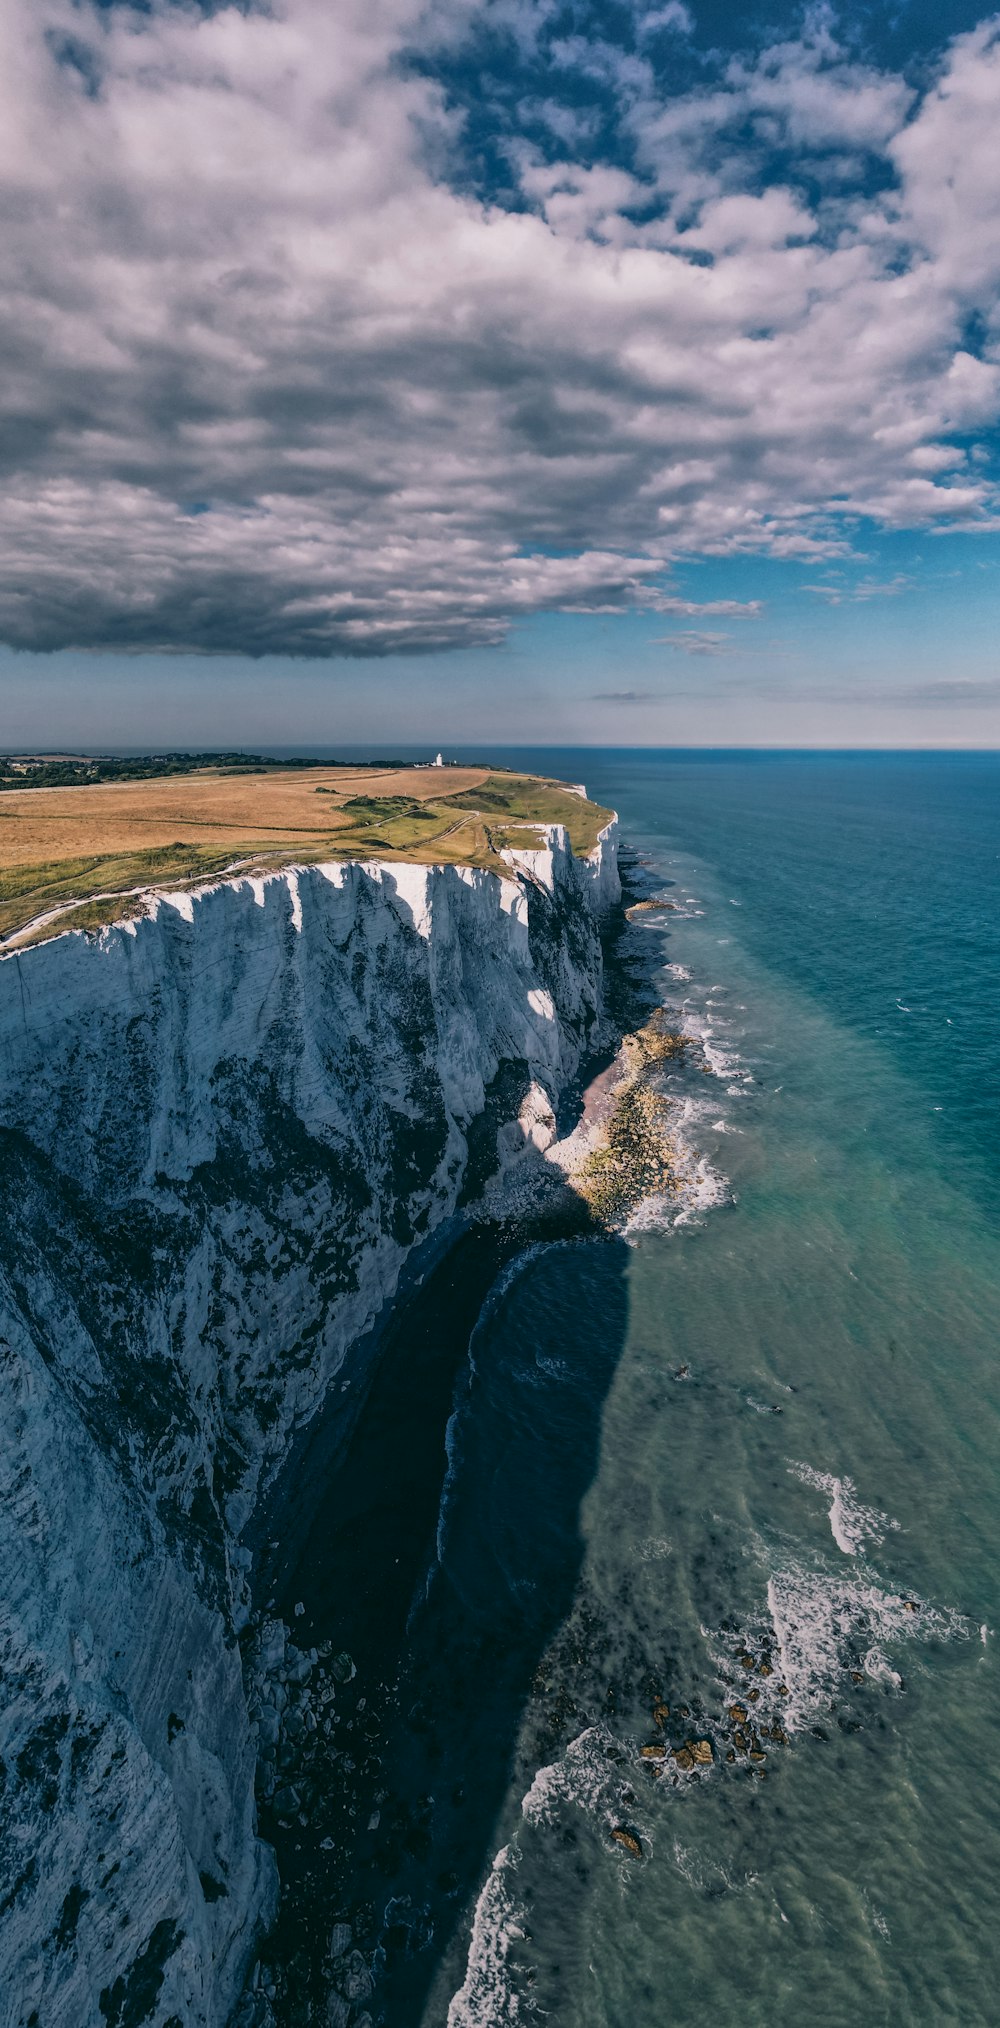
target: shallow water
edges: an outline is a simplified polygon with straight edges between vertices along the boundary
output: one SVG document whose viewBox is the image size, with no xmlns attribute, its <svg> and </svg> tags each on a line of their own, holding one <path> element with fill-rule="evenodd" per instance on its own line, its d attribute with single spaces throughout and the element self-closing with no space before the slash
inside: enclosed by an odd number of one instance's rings
<svg viewBox="0 0 1000 2028">
<path fill-rule="evenodd" d="M 418 1543 L 381 1781 L 405 1833 L 388 1843 L 377 1828 L 357 1864 L 385 1966 L 369 2007 L 400 2028 L 552 2021 L 587 2028 L 672 2024 L 994 2023 L 1000 1842 L 996 1573 L 1000 1151 L 998 1147 L 1000 760 L 532 755 L 620 809 L 625 834 L 674 908 L 636 921 L 629 938 L 655 964 L 658 995 L 704 1043 L 704 1057 L 666 1078 L 685 1139 L 706 1162 L 686 1212 L 648 1206 L 623 1242 L 538 1245 L 501 1269 L 460 1359 L 445 1447 L 430 1469 L 438 1512 Z M 642 1759 L 641 1745 L 710 1739 L 711 1767 Z M 763 1759 L 735 1751 L 727 1705 L 747 1708 Z M 612 1838 L 616 1827 L 639 1841 L 640 1857 Z"/>
</svg>

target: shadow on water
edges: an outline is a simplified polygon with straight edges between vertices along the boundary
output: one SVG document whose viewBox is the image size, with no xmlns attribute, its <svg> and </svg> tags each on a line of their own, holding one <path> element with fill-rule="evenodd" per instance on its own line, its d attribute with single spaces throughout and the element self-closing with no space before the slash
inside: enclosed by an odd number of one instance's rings
<svg viewBox="0 0 1000 2028">
<path fill-rule="evenodd" d="M 272 1595 L 302 1649 L 329 1642 L 352 1657 L 357 1675 L 337 1689 L 335 1739 L 304 1824 L 262 1810 L 261 1830 L 277 1847 L 283 1906 L 266 1955 L 286 1971 L 290 1997 L 278 2010 L 281 2023 L 310 2019 L 305 2003 L 322 2002 L 331 1926 L 344 1920 L 376 1976 L 375 1994 L 357 1996 L 391 2028 L 414 2028 L 456 1924 L 465 1920 L 495 1849 L 494 1828 L 507 1788 L 513 1750 L 539 1660 L 572 1604 L 581 1562 L 579 1507 L 596 1469 L 603 1402 L 625 1338 L 627 1248 L 618 1240 L 578 1238 L 525 1251 L 513 1235 L 478 1228 L 464 1237 L 392 1322 L 370 1393 L 342 1463 L 326 1484 L 307 1531 Z"/>
<path fill-rule="evenodd" d="M 277 2019 L 283 2028 L 377 2020 L 387 2028 L 438 2028 L 447 2002 L 427 2001 L 451 1945 L 459 1966 L 478 1890 L 497 1847 L 496 1828 L 539 1662 L 573 1606 L 582 1560 L 579 1509 L 597 1468 L 603 1407 L 627 1334 L 627 1246 L 588 1227 L 581 1210 L 546 1227 L 473 1226 L 394 1309 L 372 1360 L 371 1389 L 346 1441 L 335 1398 L 289 1471 L 268 1514 L 271 1556 L 258 1544 L 258 1597 L 290 1625 L 297 1648 L 326 1650 L 338 1675 L 298 1808 L 262 1806 L 261 1833 L 275 1846 L 282 1886 L 281 1910 L 261 1960 L 278 1977 Z M 656 999 L 649 964 L 626 931 L 606 978 L 608 1004 L 619 1029 L 643 1018 Z M 339 1944 L 350 1928 L 353 1974 L 330 1962 L 330 1939 L 336 1924 Z"/>
</svg>

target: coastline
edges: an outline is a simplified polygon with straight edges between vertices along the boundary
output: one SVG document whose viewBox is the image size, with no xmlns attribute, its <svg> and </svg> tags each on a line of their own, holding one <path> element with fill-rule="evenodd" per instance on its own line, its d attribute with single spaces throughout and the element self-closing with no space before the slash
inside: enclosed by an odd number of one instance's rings
<svg viewBox="0 0 1000 2028">
<path fill-rule="evenodd" d="M 317 1957 L 319 2022 L 460 2027 L 600 2007 L 614 2021 L 640 2014 L 665 1962 L 679 2019 L 773 2019 L 777 1995 L 825 1990 L 838 2015 L 945 2003 L 921 1953 L 962 1966 L 970 2019 L 990 2020 L 988 1927 L 981 1883 L 993 1826 L 981 1731 L 995 1705 L 994 1574 L 983 1524 L 995 1501 L 995 1315 L 1000 1263 L 975 1143 L 987 1022 L 950 943 L 955 914 L 980 902 L 967 876 L 915 874 L 912 836 L 887 823 L 886 919 L 932 903 L 919 990 L 891 991 L 835 826 L 819 834 L 812 880 L 801 886 L 801 815 L 743 775 L 716 816 L 704 807 L 698 767 L 671 812 L 645 763 L 621 793 L 660 902 L 637 909 L 601 990 L 618 1035 L 639 1034 L 649 1011 L 623 1005 L 648 957 L 657 998 L 699 1046 L 660 1066 L 675 1160 L 686 1138 L 731 1174 L 722 1192 L 739 1212 L 703 1218 L 697 1192 L 641 1207 L 599 1242 L 552 1228 L 533 1244 L 534 1186 L 561 1142 L 599 1126 L 626 1058 L 601 1052 L 544 1106 L 511 1060 L 468 1129 L 467 1176 L 481 1188 L 498 1131 L 511 1165 L 510 1257 L 484 1295 L 486 1236 L 439 1224 L 440 1261 L 411 1253 L 364 1385 L 326 1455 L 304 1463 L 288 1537 L 305 1552 L 255 1607 L 281 1626 L 257 1720 L 263 1746 L 271 1710 L 332 1748 L 335 1813 L 320 1821 L 320 1792 L 283 1817 L 284 1909 L 242 2005 L 254 2028 L 294 2018 L 268 1967 L 289 1963 L 295 1996 Z M 120 1481 L 134 1517 L 147 1497 L 138 1447 L 115 1442 L 94 1350 L 105 1342 L 100 1315 L 75 1320 L 59 1290 L 66 1263 L 91 1288 L 92 1232 L 68 1222 L 94 1195 L 94 1169 L 54 1187 L 44 1156 L 6 1133 L 0 1181 L 19 1218 L 4 1265 L 4 1456 L 29 1545 L 33 1500 L 55 1502 L 60 1471 L 85 1580 L 129 1587 L 159 1543 L 123 1528 Z M 71 1665 L 100 1722 L 106 1626 L 73 1617 Z M 190 1710 L 170 1699 L 185 1727 L 137 1781 L 156 1802 L 198 1745 Z M 77 1068 L 59 1131 L 68 1169 L 100 1122 Z M 120 1050 L 123 1100 L 108 1111 L 97 1159 L 127 1159 L 136 1061 Z M 91 1533 L 74 1473 L 106 1443 L 110 1525 Z M 203 1847 L 199 1891 L 223 1923 L 234 1914 L 233 1876 Z M 33 1989 L 57 2028 L 75 2028 L 88 1996 Z M 143 1227 L 124 1231 L 103 1199 L 106 1235 L 142 1265 Z M 126 1805 L 112 1833 L 125 1857 L 151 1828 Z M 196 1674 L 216 1635 L 206 1614 L 182 1654 Z M 144 1711 L 118 1678 L 119 1742 Z M 14 997 L 27 961 L 5 969 L 13 1042 L 24 1030 Z M 30 1601 L 44 1624 L 63 1573 L 53 1568 Z M 271 1310 L 273 1341 L 295 1354 L 289 1307 Z M 704 839 L 717 822 L 731 857 L 720 876 Z M 233 1130 L 251 1146 L 255 1121 L 243 1101 Z M 218 1700 L 220 1726 L 243 1723 L 238 1702 Z M 285 1140 L 280 1163 L 302 1185 L 299 1154 Z M 167 1957 L 161 2014 L 178 2013 Z M 267 1045 L 281 1062 L 289 1006 Z M 989 967 L 990 931 L 982 923 L 978 977 Z M 953 1159 L 971 1120 L 970 1162 Z"/>
<path fill-rule="evenodd" d="M 559 830 L 503 881 L 487 871 L 338 863 L 160 897 L 147 920 L 50 940 L 0 966 L 7 1068 L 2 1097 L 6 1146 L 30 1150 L 30 1187 L 18 1152 L 6 1172 L 13 1262 L 30 1248 L 40 1264 L 29 1287 L 4 1277 L 5 1323 L 21 1405 L 7 1417 L 8 1441 L 30 1458 L 34 1521 L 10 1538 L 5 1616 L 10 1689 L 4 1729 L 10 1750 L 39 1723 L 56 1725 L 68 1751 L 81 1728 L 119 1745 L 119 1780 L 95 1791 L 91 1811 L 118 1810 L 131 1856 L 115 1891 L 131 1932 L 112 1942 L 85 1911 L 73 1961 L 42 1949 L 66 1893 L 59 1816 L 39 1818 L 24 1793 L 20 1835 L 38 1848 L 4 1941 L 8 1990 L 30 1990 L 41 1972 L 47 2019 L 97 2023 L 93 1995 L 146 1975 L 132 1965 L 155 1938 L 158 2015 L 227 2022 L 259 1924 L 273 1913 L 275 1885 L 270 1856 L 253 1834 L 253 1745 L 235 1636 L 250 1619 L 244 1529 L 294 1430 L 309 1421 L 334 1375 L 345 1373 L 419 1237 L 453 1218 L 466 1161 L 465 1127 L 486 1107 L 489 1082 L 506 1059 L 558 1096 L 603 1021 L 595 914 L 614 886 L 614 825 L 583 873 Z M 356 1108 L 366 1165 L 361 1193 L 314 1137 L 339 1134 L 345 1100 Z M 516 1189 L 540 1151 L 521 1128 L 505 1145 L 505 1169 Z M 397 1194 L 374 1130 L 385 1103 L 402 1142 L 391 1158 L 409 1194 Z M 103 1815 L 78 1815 L 74 1876 L 88 1880 L 87 1840 L 104 1841 Z M 354 1268 L 344 1253 L 344 1183 L 362 1245 Z M 409 1062 L 412 1084 L 380 1095 L 381 1066 Z M 362 961 L 374 996 L 350 1013 L 343 986 L 355 996 Z M 100 1307 L 108 1300 L 129 1321 L 111 1340 Z M 342 1051 L 337 1100 L 327 1096 L 334 1037 Z M 75 1265 L 70 1284 L 52 1249 L 69 1245 Z M 46 1656 L 46 1691 L 32 1687 L 35 1655 Z M 267 1039 L 266 1072 L 244 1074 Z M 383 1208 L 365 1211 L 382 1174 Z M 430 1070 L 438 1093 L 424 1127 Z"/>
<path fill-rule="evenodd" d="M 511 1195 L 502 1175 L 477 1210 L 486 1223 L 454 1222 L 423 1273 L 423 1255 L 379 1326 L 379 1353 L 367 1395 L 346 1439 L 335 1410 L 314 1430 L 306 1457 L 291 1461 L 267 1524 L 277 1546 L 261 1571 L 258 1640 L 279 1656 L 277 1679 L 306 1670 L 302 1689 L 290 1690 L 296 1737 L 287 1736 L 285 1717 L 266 1717 L 264 1729 L 278 1741 L 280 1772 L 266 1772 L 260 1792 L 263 1820 L 287 1888 L 276 1927 L 264 1942 L 240 2025 L 282 2019 L 291 1993 L 307 1994 L 320 2013 L 354 1990 L 364 1999 L 385 1973 L 384 1956 L 363 1912 L 387 1859 L 374 1859 L 394 1782 L 392 1741 L 405 1709 L 404 1683 L 421 1669 L 411 1650 L 412 1622 L 430 1585 L 439 1581 L 465 1396 L 475 1371 L 471 1349 L 514 1279 L 561 1248 L 601 1248 L 612 1274 L 623 1276 L 634 1213 L 649 1204 L 649 1148 L 618 1152 L 614 1190 L 591 1191 L 587 1175 L 605 1155 L 623 1093 L 652 1092 L 656 1073 L 683 1060 L 697 1045 L 677 1036 L 659 1007 L 650 969 L 636 977 L 637 938 L 628 936 L 628 962 L 621 961 L 630 886 L 626 890 L 605 950 L 605 986 L 626 998 L 635 1026 L 617 1037 L 565 1098 L 576 1124 L 560 1136 L 550 1124 L 523 1188 Z M 547 1587 L 552 1606 L 534 1650 L 522 1657 L 515 1691 L 492 1656 L 493 1689 L 487 1692 L 477 1665 L 474 1700 L 495 1713 L 484 1733 L 482 1717 L 465 1744 L 483 1824 L 455 1883 L 455 1909 L 431 1894 L 436 1956 L 444 1948 L 450 1924 L 483 1864 L 492 1817 L 489 1801 L 505 1762 L 504 1742 L 531 1699 L 533 1674 L 569 1600 L 566 1575 Z M 676 1125 L 686 1101 L 677 1097 L 654 1108 L 648 1130 L 674 1183 L 653 1193 L 658 1218 L 674 1224 L 688 1215 L 687 1152 Z M 418 2004 L 407 1943 L 389 1981 L 407 2019 Z M 419 1839 L 419 1801 L 391 1803 L 395 1839 Z M 370 1743 L 345 1778 L 345 1739 L 363 1729 Z M 429 1358 L 427 1392 L 412 1398 L 413 1368 Z M 332 1961 L 323 1936 L 332 1911 L 335 1937 L 348 1939 Z M 452 1682 L 438 1692 L 457 1716 L 466 1707 Z M 614 1370 L 614 1341 L 607 1296 L 606 1381 Z M 263 1677 L 258 1694 L 266 1714 L 274 1692 Z M 456 1819 L 451 1853 L 456 1860 L 464 1838 Z M 452 1636 L 438 1643 L 458 1658 L 462 1643 Z M 370 1541 L 382 1543 L 384 1561 L 372 1563 Z M 394 1473 L 402 1471 L 407 1491 L 402 1507 Z M 369 1599 L 368 1615 L 346 1601 Z M 379 1490 L 389 1460 L 390 1491 Z"/>
</svg>

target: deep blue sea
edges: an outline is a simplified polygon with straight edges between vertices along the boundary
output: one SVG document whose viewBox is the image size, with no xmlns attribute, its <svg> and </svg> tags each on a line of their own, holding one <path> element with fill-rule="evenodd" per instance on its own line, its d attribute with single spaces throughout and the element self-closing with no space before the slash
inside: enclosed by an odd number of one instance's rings
<svg viewBox="0 0 1000 2028">
<path fill-rule="evenodd" d="M 674 904 L 628 930 L 637 964 L 652 962 L 657 996 L 702 1046 L 663 1085 L 700 1182 L 681 1213 L 651 1211 L 622 1242 L 555 1241 L 509 1259 L 463 1337 L 438 1473 L 435 1562 L 410 1610 L 404 1692 L 381 1816 L 419 1801 L 424 1836 L 387 1852 L 373 1832 L 365 1887 L 386 1940 L 383 2017 L 398 2028 L 491 2028 L 545 2020 L 565 2028 L 973 2027 L 1000 2019 L 1000 1747 L 997 1651 L 1000 1422 L 1000 757 L 547 751 L 502 757 L 576 780 L 617 809 L 648 886 Z M 691 1737 L 711 1741 L 712 1764 L 685 1768 L 669 1755 Z"/>
</svg>

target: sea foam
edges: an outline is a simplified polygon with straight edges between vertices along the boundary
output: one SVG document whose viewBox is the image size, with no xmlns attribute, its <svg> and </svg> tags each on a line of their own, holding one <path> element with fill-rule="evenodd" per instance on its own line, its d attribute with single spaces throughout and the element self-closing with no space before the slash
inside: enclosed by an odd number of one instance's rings
<svg viewBox="0 0 1000 2028">
<path fill-rule="evenodd" d="M 517 1991 L 510 1974 L 509 1958 L 512 1946 L 526 1936 L 526 1912 L 517 1902 L 513 1889 L 513 1878 L 520 1859 L 516 1845 L 508 1844 L 497 1853 L 475 1908 L 465 1978 L 449 2005 L 447 2020 L 448 2028 L 497 2028 L 497 2023 L 515 2024 L 535 2018 L 536 2010 Z"/>
<path fill-rule="evenodd" d="M 862 1504 L 851 1479 L 821 1472 L 801 1462 L 789 1461 L 788 1471 L 805 1484 L 830 1496 L 829 1515 L 831 1530 L 838 1547 L 847 1555 L 858 1556 L 867 1540 L 880 1545 L 888 1531 L 900 1529 L 898 1521 L 876 1509 Z"/>
</svg>

